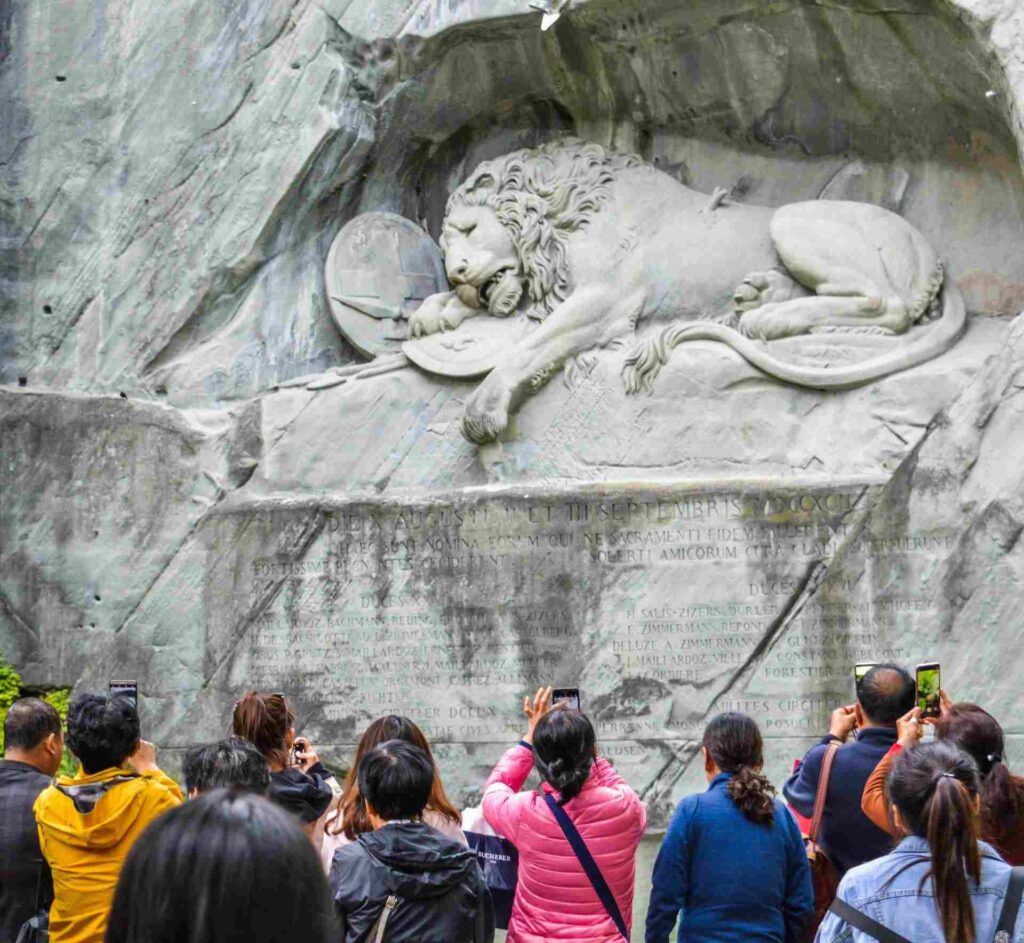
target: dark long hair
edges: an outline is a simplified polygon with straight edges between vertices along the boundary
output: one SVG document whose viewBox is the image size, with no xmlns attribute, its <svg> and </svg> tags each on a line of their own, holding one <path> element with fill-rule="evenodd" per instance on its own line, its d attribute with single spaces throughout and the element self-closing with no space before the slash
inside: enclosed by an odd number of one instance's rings
<svg viewBox="0 0 1024 943">
<path fill-rule="evenodd" d="M 557 706 L 542 716 L 535 729 L 533 739 L 535 765 L 540 776 L 561 794 L 561 805 L 569 802 L 579 794 L 589 775 L 595 758 L 596 736 L 592 724 L 584 714 L 573 709 Z"/>
<path fill-rule="evenodd" d="M 978 818 L 974 809 L 979 787 L 977 769 L 971 757 L 949 741 L 937 740 L 900 753 L 894 762 L 887 784 L 890 800 L 896 806 L 908 831 L 927 840 L 931 854 L 931 868 L 929 873 L 933 880 L 935 902 L 943 927 L 944 938 L 959 943 L 975 943 L 974 913 L 968 881 L 968 875 L 977 885 L 981 875 L 981 859 L 978 844 Z"/>
<path fill-rule="evenodd" d="M 253 691 L 246 694 L 235 704 L 232 723 L 234 735 L 250 741 L 268 761 L 286 767 L 289 763 L 287 740 L 288 731 L 294 727 L 294 714 L 285 696 L 277 693 L 267 694 Z"/>
<path fill-rule="evenodd" d="M 371 723 L 361 737 L 352 765 L 348 772 L 339 804 L 339 813 L 336 819 L 326 827 L 330 834 L 343 834 L 353 842 L 360 834 L 373 831 L 358 783 L 358 769 L 365 754 L 379 745 L 391 740 L 402 740 L 419 748 L 428 756 L 434 767 L 434 778 L 426 809 L 440 815 L 455 825 L 461 825 L 461 815 L 446 793 L 428 740 L 419 727 L 408 718 L 396 715 L 387 715 Z"/>
<path fill-rule="evenodd" d="M 703 745 L 711 758 L 722 772 L 732 773 L 727 786 L 728 793 L 737 807 L 748 820 L 760 824 L 772 824 L 774 820 L 774 804 L 775 788 L 760 771 L 763 764 L 763 739 L 756 722 L 744 713 L 727 712 L 716 716 L 709 722 L 704 732 Z"/>
<path fill-rule="evenodd" d="M 976 704 L 968 703 L 956 703 L 949 715 L 937 724 L 936 737 L 955 743 L 975 760 L 980 776 L 981 814 L 981 834 L 999 845 L 1000 840 L 1024 830 L 1024 780 L 1011 775 L 1005 759 L 1005 742 L 1002 728 L 990 714 Z"/>
<path fill-rule="evenodd" d="M 331 899 L 324 872 L 310 841 L 292 816 L 262 797 L 244 791 L 219 788 L 166 813 L 146 829 L 129 853 L 119 878 L 108 925 L 105 943 L 221 943 L 226 940 L 269 941 L 300 939 L 307 943 L 327 943 L 334 938 Z"/>
</svg>

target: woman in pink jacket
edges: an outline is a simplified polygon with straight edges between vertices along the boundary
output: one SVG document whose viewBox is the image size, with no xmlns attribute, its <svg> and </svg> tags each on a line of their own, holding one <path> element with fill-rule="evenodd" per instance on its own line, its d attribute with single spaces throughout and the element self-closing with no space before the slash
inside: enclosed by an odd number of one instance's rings
<svg viewBox="0 0 1024 943">
<path fill-rule="evenodd" d="M 597 756 L 594 728 L 584 714 L 559 706 L 549 711 L 550 687 L 523 701 L 530 728 L 522 741 L 504 754 L 484 786 L 483 815 L 494 830 L 514 843 L 519 853 L 519 876 L 507 937 L 508 943 L 549 943 L 553 941 L 585 941 L 589 943 L 622 943 L 624 937 L 592 884 L 544 795 L 551 795 L 563 809 L 582 838 L 612 896 L 628 932 L 632 922 L 636 851 L 646 825 L 645 808 L 637 796 L 606 760 Z M 542 781 L 541 791 L 519 793 L 535 763 Z"/>
</svg>

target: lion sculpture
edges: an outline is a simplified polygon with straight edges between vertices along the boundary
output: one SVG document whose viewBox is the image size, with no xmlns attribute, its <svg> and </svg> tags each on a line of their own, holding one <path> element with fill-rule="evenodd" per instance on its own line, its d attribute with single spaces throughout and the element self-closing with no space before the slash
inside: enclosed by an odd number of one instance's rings
<svg viewBox="0 0 1024 943">
<path fill-rule="evenodd" d="M 409 321 L 412 337 L 457 327 L 465 318 L 485 314 L 505 318 L 524 307 L 540 324 L 507 352 L 467 400 L 463 429 L 472 440 L 484 443 L 502 434 L 511 412 L 573 356 L 633 335 L 640 319 L 661 319 L 672 323 L 636 346 L 623 368 L 627 391 L 648 387 L 674 347 L 691 339 L 722 341 L 761 371 L 789 383 L 826 390 L 855 386 L 922 363 L 953 345 L 967 318 L 959 292 L 943 280 L 943 266 L 923 235 L 899 215 L 872 204 L 809 200 L 775 209 L 723 201 L 723 190 L 709 198 L 631 156 L 612 153 L 598 145 L 569 139 L 515 152 L 482 164 L 449 198 L 440 242 L 452 291 L 430 296 Z M 921 320 L 941 319 L 901 347 L 849 366 L 815 367 L 787 363 L 772 355 L 762 342 L 815 332 L 906 333 Z"/>
</svg>

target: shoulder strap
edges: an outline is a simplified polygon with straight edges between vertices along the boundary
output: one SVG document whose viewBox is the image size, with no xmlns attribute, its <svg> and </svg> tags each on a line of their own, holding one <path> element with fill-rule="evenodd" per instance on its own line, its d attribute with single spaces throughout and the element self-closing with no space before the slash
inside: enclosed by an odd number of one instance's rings
<svg viewBox="0 0 1024 943">
<path fill-rule="evenodd" d="M 139 778 L 139 774 L 124 772 L 116 775 L 107 780 L 95 783 L 64 785 L 54 782 L 54 787 L 61 793 L 71 799 L 77 812 L 84 815 L 91 813 L 102 796 L 116 785 Z"/>
<path fill-rule="evenodd" d="M 1011 943 L 1024 891 L 1024 867 L 1013 867 L 1011 871 L 1005 898 L 996 929 L 995 943 Z"/>
<path fill-rule="evenodd" d="M 827 794 L 833 763 L 836 755 L 841 746 L 839 742 L 834 741 L 827 746 L 820 769 L 811 825 L 808 836 L 812 843 L 817 843 L 824 812 Z"/>
<path fill-rule="evenodd" d="M 628 943 L 630 935 L 618 905 L 608 885 L 582 837 L 563 807 L 549 793 L 544 793 L 544 798 L 572 848 L 609 916 L 615 924 L 623 938 Z"/>
<path fill-rule="evenodd" d="M 395 895 L 390 895 L 386 900 L 383 906 L 381 913 L 374 925 L 371 929 L 367 939 L 371 943 L 383 943 L 385 936 L 385 930 L 389 919 L 398 902 L 398 897 Z"/>
<path fill-rule="evenodd" d="M 896 933 L 841 899 L 837 897 L 830 907 L 830 911 L 850 925 L 873 938 L 881 943 L 911 943 L 906 938 Z"/>
</svg>

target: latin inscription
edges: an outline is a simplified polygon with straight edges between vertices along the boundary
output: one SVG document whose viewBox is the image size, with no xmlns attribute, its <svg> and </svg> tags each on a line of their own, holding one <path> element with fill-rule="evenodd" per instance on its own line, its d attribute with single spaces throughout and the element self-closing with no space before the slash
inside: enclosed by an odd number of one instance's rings
<svg viewBox="0 0 1024 943">
<path fill-rule="evenodd" d="M 639 740 L 696 737 L 710 712 L 733 709 L 755 713 L 770 737 L 809 737 L 820 733 L 835 702 L 851 698 L 850 668 L 858 661 L 909 660 L 917 651 L 897 630 L 902 621 L 928 618 L 934 601 L 901 595 L 898 586 L 868 593 L 873 559 L 938 555 L 953 545 L 954 534 L 932 533 L 891 539 L 857 530 L 871 492 L 861 486 L 839 489 L 529 499 L 505 494 L 428 505 L 356 504 L 318 510 L 315 539 L 297 555 L 266 554 L 247 561 L 248 604 L 259 608 L 250 627 L 247 670 L 256 687 L 298 691 L 301 708 L 323 742 L 350 743 L 370 718 L 388 712 L 406 714 L 421 723 L 439 744 L 502 744 L 515 739 L 523 724 L 517 709 L 522 693 L 543 684 L 578 686 L 603 742 L 626 758 Z M 841 549 L 841 564 L 821 591 L 808 590 L 813 573 L 833 566 Z"/>
</svg>

